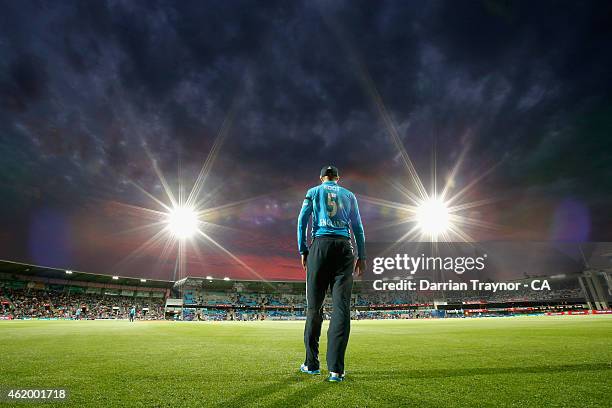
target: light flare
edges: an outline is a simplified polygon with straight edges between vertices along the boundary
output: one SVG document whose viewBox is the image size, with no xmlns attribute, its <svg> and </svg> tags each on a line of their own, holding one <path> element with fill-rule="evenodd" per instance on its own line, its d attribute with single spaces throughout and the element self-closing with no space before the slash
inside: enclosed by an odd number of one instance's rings
<svg viewBox="0 0 612 408">
<path fill-rule="evenodd" d="M 198 230 L 198 226 L 199 222 L 196 211 L 192 208 L 186 206 L 173 208 L 167 215 L 167 228 L 176 238 L 181 239 L 192 238 Z"/>
<path fill-rule="evenodd" d="M 259 274 L 228 249 L 221 244 L 217 238 L 210 235 L 216 230 L 230 230 L 212 222 L 221 215 L 226 215 L 234 209 L 254 199 L 249 199 L 228 203 L 215 207 L 209 206 L 219 191 L 211 188 L 204 197 L 200 197 L 215 160 L 219 155 L 221 146 L 232 125 L 235 107 L 235 103 L 225 119 L 209 153 L 205 160 L 189 193 L 185 195 L 179 169 L 179 184 L 173 187 L 164 175 L 157 160 L 146 143 L 142 143 L 153 170 L 165 194 L 165 199 L 158 198 L 138 183 L 131 181 L 132 185 L 151 200 L 151 205 L 160 207 L 158 209 L 142 207 L 130 204 L 113 202 L 119 207 L 140 218 L 150 220 L 147 224 L 130 229 L 126 232 L 144 231 L 155 228 L 155 233 L 141 245 L 116 264 L 112 271 L 124 268 L 138 257 L 149 251 L 160 250 L 155 268 L 168 267 L 173 252 L 175 254 L 173 280 L 179 280 L 187 276 L 187 247 L 192 248 L 200 262 L 204 261 L 198 245 L 203 243 L 220 252 L 234 263 L 248 271 L 254 278 L 266 280 Z"/>
<path fill-rule="evenodd" d="M 422 202 L 418 208 L 416 214 L 417 224 L 423 233 L 429 234 L 433 236 L 438 236 L 443 233 L 447 232 L 449 225 L 449 212 L 445 203 L 440 199 L 429 199 Z"/>
</svg>

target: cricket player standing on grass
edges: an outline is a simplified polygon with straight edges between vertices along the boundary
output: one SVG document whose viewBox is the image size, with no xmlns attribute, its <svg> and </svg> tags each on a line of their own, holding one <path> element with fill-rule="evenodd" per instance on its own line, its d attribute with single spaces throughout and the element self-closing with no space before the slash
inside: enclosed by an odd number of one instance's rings
<svg viewBox="0 0 612 408">
<path fill-rule="evenodd" d="M 333 309 L 328 331 L 327 364 L 330 373 L 327 380 L 331 382 L 339 382 L 345 379 L 344 359 L 350 332 L 350 302 L 354 271 L 356 276 L 362 275 L 366 268 L 365 237 L 356 199 L 353 193 L 337 184 L 339 179 L 338 169 L 333 166 L 326 166 L 321 170 L 320 177 L 322 184 L 308 190 L 299 215 L 297 229 L 298 245 L 306 275 L 307 317 L 304 334 L 306 358 L 300 369 L 301 373 L 320 374 L 319 351 L 319 340 L 323 319 L 322 308 L 327 288 L 331 289 Z M 309 249 L 307 245 L 306 230 L 312 214 L 312 233 L 313 241 Z M 357 248 L 358 257 L 355 261 L 350 235 L 350 228 L 352 228 Z"/>
</svg>

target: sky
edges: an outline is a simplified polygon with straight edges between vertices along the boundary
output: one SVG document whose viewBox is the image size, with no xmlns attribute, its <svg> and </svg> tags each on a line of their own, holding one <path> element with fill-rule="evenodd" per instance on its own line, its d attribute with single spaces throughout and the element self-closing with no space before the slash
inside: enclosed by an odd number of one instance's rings
<svg viewBox="0 0 612 408">
<path fill-rule="evenodd" d="M 340 183 L 358 196 L 368 242 L 396 242 L 412 225 L 401 222 L 408 195 L 419 192 L 412 175 L 417 173 L 429 195 L 447 189 L 449 197 L 460 193 L 455 204 L 470 203 L 461 213 L 472 221 L 462 229 L 475 241 L 612 241 L 612 170 L 612 3 L 604 1 L 264 1 L 175 2 L 167 1 L 3 1 L 0 17 L 0 259 L 89 272 L 167 279 L 190 275 L 274 280 L 303 278 L 297 251 L 295 224 L 305 191 L 318 183 L 320 167 L 334 163 L 340 170 Z M 188 196 L 203 167 L 205 177 L 196 198 L 205 214 L 202 234 L 178 247 L 159 224 L 159 213 L 173 207 L 164 185 L 176 199 Z"/>
</svg>

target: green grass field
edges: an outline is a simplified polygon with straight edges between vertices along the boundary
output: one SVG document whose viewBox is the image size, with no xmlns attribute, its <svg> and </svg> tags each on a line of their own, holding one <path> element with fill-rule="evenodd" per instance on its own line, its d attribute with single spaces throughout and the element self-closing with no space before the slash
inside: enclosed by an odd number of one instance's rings
<svg viewBox="0 0 612 408">
<path fill-rule="evenodd" d="M 347 380 L 343 383 L 325 383 L 325 375 L 313 377 L 298 373 L 298 368 L 303 359 L 302 322 L 138 322 L 131 324 L 126 321 L 1 321 L 0 385 L 4 388 L 67 388 L 70 393 L 68 401 L 56 405 L 64 407 L 140 406 L 145 407 L 247 407 L 252 406 L 373 407 L 534 406 L 593 407 L 612 406 L 612 316 L 579 316 L 575 317 L 534 317 L 491 319 L 388 321 L 354 321 L 347 359 Z M 33 403 L 22 403 L 18 406 L 33 406 Z"/>
</svg>

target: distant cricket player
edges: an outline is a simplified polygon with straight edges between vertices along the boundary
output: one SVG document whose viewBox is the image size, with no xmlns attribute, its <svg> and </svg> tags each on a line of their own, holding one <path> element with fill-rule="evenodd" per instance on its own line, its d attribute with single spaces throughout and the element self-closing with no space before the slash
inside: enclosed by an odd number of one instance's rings
<svg viewBox="0 0 612 408">
<path fill-rule="evenodd" d="M 129 321 L 133 323 L 136 315 L 136 307 L 134 306 L 132 306 L 129 312 Z"/>
<path fill-rule="evenodd" d="M 304 334 L 306 358 L 299 370 L 304 373 L 316 375 L 320 374 L 319 349 L 319 341 L 323 319 L 323 312 L 322 308 L 327 288 L 331 289 L 333 309 L 328 331 L 327 362 L 329 373 L 328 382 L 339 382 L 345 380 L 344 360 L 350 332 L 350 302 L 354 271 L 356 276 L 362 275 L 366 268 L 365 237 L 355 194 L 338 185 L 339 175 L 337 168 L 331 165 L 323 168 L 320 174 L 321 185 L 311 188 L 306 194 L 298 219 L 297 231 L 299 251 L 306 274 L 307 317 Z M 312 214 L 312 245 L 307 247 L 306 230 Z M 350 228 L 352 228 L 357 248 L 358 259 L 355 260 L 351 239 Z"/>
</svg>

